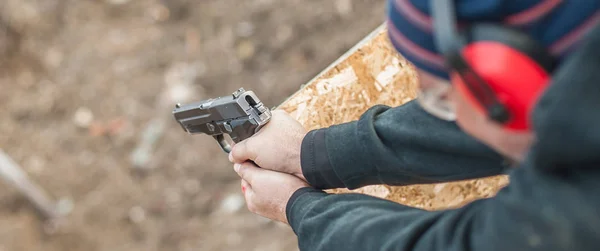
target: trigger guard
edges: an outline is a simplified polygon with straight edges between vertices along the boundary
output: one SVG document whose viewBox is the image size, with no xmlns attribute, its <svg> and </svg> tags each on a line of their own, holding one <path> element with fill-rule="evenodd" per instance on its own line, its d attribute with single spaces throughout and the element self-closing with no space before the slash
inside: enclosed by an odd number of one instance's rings
<svg viewBox="0 0 600 251">
<path fill-rule="evenodd" d="M 219 134 L 221 135 L 217 135 L 213 136 L 217 141 L 221 147 L 226 153 L 230 153 L 232 148 L 231 144 L 230 143 L 226 141 L 225 136 L 224 138 L 223 134 Z"/>
</svg>

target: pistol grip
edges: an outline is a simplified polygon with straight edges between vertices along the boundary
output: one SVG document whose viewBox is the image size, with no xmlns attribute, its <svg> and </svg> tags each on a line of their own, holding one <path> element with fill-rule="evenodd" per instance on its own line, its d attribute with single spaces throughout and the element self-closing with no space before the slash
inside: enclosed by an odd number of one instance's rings
<svg viewBox="0 0 600 251">
<path fill-rule="evenodd" d="M 226 140 L 223 134 L 218 134 L 220 135 L 215 135 L 213 136 L 217 141 L 221 147 L 226 153 L 230 153 L 232 148 L 231 144 Z"/>
</svg>

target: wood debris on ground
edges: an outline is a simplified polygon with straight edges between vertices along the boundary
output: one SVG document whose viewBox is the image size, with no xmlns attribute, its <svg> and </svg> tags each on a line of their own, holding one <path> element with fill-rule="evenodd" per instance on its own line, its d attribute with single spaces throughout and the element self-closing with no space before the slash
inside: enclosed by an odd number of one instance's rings
<svg viewBox="0 0 600 251">
<path fill-rule="evenodd" d="M 382 25 L 353 48 L 298 91 L 282 104 L 278 108 L 285 110 L 304 125 L 306 129 L 310 130 L 355 120 L 370 107 L 377 104 L 383 104 L 391 106 L 398 106 L 415 99 L 417 91 L 417 78 L 413 66 L 394 50 L 388 40 L 386 27 Z M 353 191 L 349 191 L 345 189 L 336 189 L 328 192 L 337 193 L 358 192 L 388 199 L 403 204 L 429 210 L 435 210 L 458 207 L 474 200 L 493 196 L 501 188 L 508 184 L 508 178 L 503 175 L 489 178 L 447 183 L 396 187 L 384 185 L 367 186 Z"/>
<path fill-rule="evenodd" d="M 13 187 L 26 198 L 27 198 L 40 214 L 46 219 L 53 220 L 60 218 L 69 213 L 73 208 L 73 204 L 71 200 L 65 199 L 57 201 L 52 200 L 46 191 L 34 182 L 13 159 L 0 149 L 0 175 L 7 184 Z"/>
</svg>

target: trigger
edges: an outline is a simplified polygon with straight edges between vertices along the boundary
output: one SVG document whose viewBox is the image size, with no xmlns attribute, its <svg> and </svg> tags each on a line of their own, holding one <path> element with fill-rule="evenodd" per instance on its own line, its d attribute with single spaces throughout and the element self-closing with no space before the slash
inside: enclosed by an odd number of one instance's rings
<svg viewBox="0 0 600 251">
<path fill-rule="evenodd" d="M 226 141 L 225 137 L 221 134 L 222 135 L 217 135 L 213 136 L 217 141 L 221 147 L 226 153 L 230 153 L 232 148 L 232 146 Z"/>
<path fill-rule="evenodd" d="M 232 128 L 230 124 L 227 122 L 228 123 L 224 123 L 224 127 L 226 131 L 230 133 L 232 132 Z"/>
</svg>

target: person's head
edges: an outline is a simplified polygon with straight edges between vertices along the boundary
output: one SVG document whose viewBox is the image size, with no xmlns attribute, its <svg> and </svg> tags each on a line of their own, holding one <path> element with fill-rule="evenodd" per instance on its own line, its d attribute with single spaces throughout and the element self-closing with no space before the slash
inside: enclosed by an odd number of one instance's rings
<svg viewBox="0 0 600 251">
<path fill-rule="evenodd" d="M 537 100 L 551 80 L 552 72 L 574 46 L 579 37 L 599 21 L 597 11 L 600 6 L 591 2 L 591 11 L 572 7 L 585 1 L 574 1 L 560 4 L 560 1 L 535 0 L 464 0 L 460 1 L 446 0 L 417 1 L 403 0 L 390 0 L 388 29 L 391 41 L 401 54 L 415 66 L 419 77 L 420 89 L 418 101 L 426 111 L 444 120 L 456 121 L 463 130 L 504 155 L 514 160 L 521 161 L 534 138 L 530 117 Z"/>
</svg>

